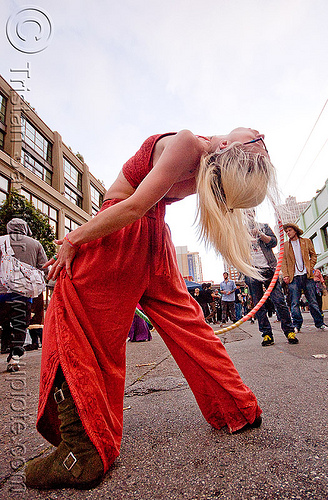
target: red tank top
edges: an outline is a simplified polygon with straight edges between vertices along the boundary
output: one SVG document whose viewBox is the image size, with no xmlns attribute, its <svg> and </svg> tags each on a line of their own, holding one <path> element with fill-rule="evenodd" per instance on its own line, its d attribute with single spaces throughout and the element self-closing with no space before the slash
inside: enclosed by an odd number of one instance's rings
<svg viewBox="0 0 328 500">
<path fill-rule="evenodd" d="M 175 133 L 168 133 L 164 134 L 160 134 L 154 135 L 146 139 L 134 156 L 127 161 L 123 166 L 122 171 L 124 176 L 128 181 L 135 190 L 147 175 L 153 167 L 152 160 L 152 155 L 155 145 L 159 139 L 169 135 L 175 135 Z"/>
</svg>

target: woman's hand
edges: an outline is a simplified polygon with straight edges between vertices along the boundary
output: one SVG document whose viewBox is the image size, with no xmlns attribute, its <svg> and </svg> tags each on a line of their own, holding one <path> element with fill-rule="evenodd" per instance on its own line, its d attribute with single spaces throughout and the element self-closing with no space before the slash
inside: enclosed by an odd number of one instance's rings
<svg viewBox="0 0 328 500">
<path fill-rule="evenodd" d="M 46 268 L 52 266 L 50 271 L 48 275 L 48 280 L 56 280 L 60 273 L 63 268 L 66 268 L 66 271 L 70 279 L 72 279 L 72 274 L 71 265 L 74 258 L 77 252 L 77 248 L 74 248 L 65 238 L 60 240 L 55 240 L 56 244 L 61 246 L 58 254 L 45 263 L 43 267 Z"/>
</svg>

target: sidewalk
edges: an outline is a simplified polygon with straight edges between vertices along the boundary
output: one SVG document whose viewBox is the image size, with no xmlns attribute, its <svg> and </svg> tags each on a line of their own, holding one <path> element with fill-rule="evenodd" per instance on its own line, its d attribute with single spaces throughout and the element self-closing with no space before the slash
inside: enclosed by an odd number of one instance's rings
<svg viewBox="0 0 328 500">
<path fill-rule="evenodd" d="M 327 424 L 327 400 L 328 358 L 316 358 L 312 355 L 328 354 L 328 333 L 316 329 L 309 314 L 304 312 L 304 326 L 299 336 L 299 345 L 288 345 L 278 323 L 272 322 L 275 339 L 275 345 L 263 348 L 257 324 L 245 323 L 239 328 L 220 336 L 244 381 L 255 393 L 263 410 L 263 423 L 260 429 L 248 430 L 241 434 L 229 435 L 225 429 L 219 430 L 211 428 L 203 418 L 181 373 L 158 334 L 154 332 L 152 341 L 141 343 L 127 343 L 127 372 L 123 438 L 120 456 L 101 484 L 93 490 L 52 490 L 45 492 L 31 490 L 18 494 L 13 493 L 15 482 L 20 479 L 21 469 L 13 470 L 27 460 L 51 448 L 35 430 L 41 350 L 27 353 L 25 370 L 14 375 L 5 373 L 5 355 L 0 355 L 2 443 L 0 457 L 0 499 L 30 499 L 183 500 L 222 500 L 305 499 L 326 500 L 328 495 L 327 461 L 328 455 Z"/>
</svg>

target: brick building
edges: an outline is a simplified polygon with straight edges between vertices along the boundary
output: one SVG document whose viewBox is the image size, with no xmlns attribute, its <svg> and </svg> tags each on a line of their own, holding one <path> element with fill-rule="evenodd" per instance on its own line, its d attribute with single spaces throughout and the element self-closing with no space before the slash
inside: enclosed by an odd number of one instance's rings
<svg viewBox="0 0 328 500">
<path fill-rule="evenodd" d="M 59 133 L 50 129 L 24 99 L 0 76 L 0 203 L 5 199 L 12 188 L 22 194 L 47 216 L 50 224 L 54 229 L 57 238 L 62 238 L 65 234 L 86 222 L 96 213 L 101 206 L 105 188 L 90 172 L 82 157 L 76 156 L 63 142 Z"/>
</svg>

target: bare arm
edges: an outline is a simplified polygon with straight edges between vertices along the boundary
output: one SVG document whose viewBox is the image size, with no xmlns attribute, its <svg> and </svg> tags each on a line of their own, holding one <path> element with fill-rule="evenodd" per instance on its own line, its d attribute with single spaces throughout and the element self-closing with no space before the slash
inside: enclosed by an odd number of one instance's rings
<svg viewBox="0 0 328 500">
<path fill-rule="evenodd" d="M 177 135 L 173 136 L 164 149 L 156 164 L 153 168 L 130 197 L 100 213 L 94 218 L 87 223 L 70 233 L 69 239 L 75 244 L 79 245 L 110 234 L 134 222 L 140 218 L 161 199 L 169 192 L 173 185 L 182 180 L 186 173 L 198 166 L 202 152 L 197 139 L 190 131 L 181 131 Z"/>
</svg>

